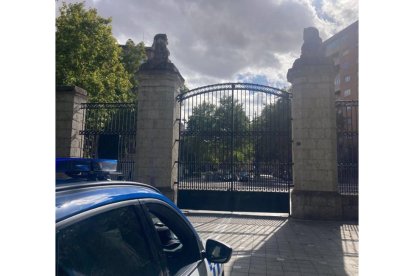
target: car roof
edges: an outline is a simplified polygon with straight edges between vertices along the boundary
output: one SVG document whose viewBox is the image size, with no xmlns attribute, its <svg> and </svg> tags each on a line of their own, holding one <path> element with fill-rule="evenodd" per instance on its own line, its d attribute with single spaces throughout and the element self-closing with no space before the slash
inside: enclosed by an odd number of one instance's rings
<svg viewBox="0 0 414 276">
<path fill-rule="evenodd" d="M 161 200 L 169 204 L 181 213 L 178 208 L 168 198 L 163 195 L 155 188 L 149 185 L 135 182 L 119 181 L 97 181 L 89 182 L 84 182 L 56 185 L 56 222 L 58 222 L 75 215 L 98 207 L 127 200 L 147 198 L 153 198 Z"/>
</svg>

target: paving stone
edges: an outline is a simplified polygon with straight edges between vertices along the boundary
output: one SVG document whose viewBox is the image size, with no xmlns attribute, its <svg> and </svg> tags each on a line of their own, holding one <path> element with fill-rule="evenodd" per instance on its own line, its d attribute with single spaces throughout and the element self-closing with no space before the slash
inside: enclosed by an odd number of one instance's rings
<svg viewBox="0 0 414 276">
<path fill-rule="evenodd" d="M 282 275 L 289 276 L 300 276 L 302 275 L 298 272 L 294 272 L 288 271 L 289 272 L 284 272 L 284 274 Z"/>
<path fill-rule="evenodd" d="M 236 272 L 232 271 L 230 275 L 233 276 L 249 276 L 249 273 L 245 272 L 247 273 L 241 272 Z"/>
<path fill-rule="evenodd" d="M 207 215 L 191 213 L 187 215 L 203 239 L 218 237 L 218 239 L 227 243 L 233 247 L 233 256 L 230 262 L 225 265 L 226 275 L 350 275 L 358 275 L 358 268 L 359 240 L 358 225 L 342 222 L 304 221 L 278 217 L 266 217 L 228 214 L 211 214 Z"/>
</svg>

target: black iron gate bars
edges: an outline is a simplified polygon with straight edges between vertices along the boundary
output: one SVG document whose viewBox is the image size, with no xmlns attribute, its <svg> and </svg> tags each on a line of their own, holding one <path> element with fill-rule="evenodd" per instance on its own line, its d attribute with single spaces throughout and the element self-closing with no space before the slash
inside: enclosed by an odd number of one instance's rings
<svg viewBox="0 0 414 276">
<path fill-rule="evenodd" d="M 85 110 L 83 121 L 84 125 L 80 133 L 83 137 L 82 146 L 82 151 L 83 157 L 94 158 L 118 159 L 118 170 L 122 172 L 126 180 L 132 180 L 134 172 L 134 160 L 136 144 L 136 103 L 83 103 L 80 108 Z"/>
</svg>

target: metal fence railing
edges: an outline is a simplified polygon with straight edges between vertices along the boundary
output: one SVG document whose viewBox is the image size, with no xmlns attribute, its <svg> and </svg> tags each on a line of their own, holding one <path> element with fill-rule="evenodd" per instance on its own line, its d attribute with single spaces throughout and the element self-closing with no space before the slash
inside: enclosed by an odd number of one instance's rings
<svg viewBox="0 0 414 276">
<path fill-rule="evenodd" d="M 337 121 L 337 146 L 338 180 L 338 191 L 342 194 L 358 194 L 359 189 L 358 188 L 359 184 L 358 179 L 358 156 L 359 158 L 358 149 L 358 101 L 336 101 Z"/>
<path fill-rule="evenodd" d="M 118 171 L 122 172 L 123 176 L 125 180 L 132 180 L 134 174 L 136 141 L 136 103 L 86 103 L 81 105 L 81 108 L 85 110 L 83 121 L 83 127 L 80 133 L 82 136 L 82 157 L 89 158 L 101 158 L 114 159 L 118 160 Z"/>
</svg>

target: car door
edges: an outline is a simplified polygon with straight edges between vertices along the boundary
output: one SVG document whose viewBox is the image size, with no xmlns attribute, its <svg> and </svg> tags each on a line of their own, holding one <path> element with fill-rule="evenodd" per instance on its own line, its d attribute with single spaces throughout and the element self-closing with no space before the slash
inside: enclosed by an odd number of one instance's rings
<svg viewBox="0 0 414 276">
<path fill-rule="evenodd" d="M 166 264 L 170 275 L 208 275 L 208 271 L 206 266 L 206 262 L 202 256 L 203 246 L 197 234 L 189 222 L 176 210 L 171 206 L 163 201 L 156 199 L 146 199 L 141 201 L 143 208 L 147 218 L 150 229 L 149 231 L 153 233 L 161 258 Z"/>
<path fill-rule="evenodd" d="M 163 275 L 165 270 L 151 240 L 142 221 L 142 210 L 138 201 L 134 200 L 105 206 L 88 211 L 65 220 L 57 224 L 56 239 L 56 275 Z"/>
</svg>

